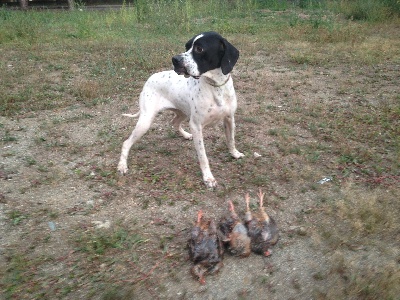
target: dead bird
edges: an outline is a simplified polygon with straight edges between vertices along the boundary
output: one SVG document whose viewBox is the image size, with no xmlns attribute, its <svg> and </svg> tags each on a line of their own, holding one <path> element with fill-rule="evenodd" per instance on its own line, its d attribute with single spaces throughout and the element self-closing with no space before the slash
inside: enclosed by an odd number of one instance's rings
<svg viewBox="0 0 400 300">
<path fill-rule="evenodd" d="M 223 264 L 222 262 L 224 251 L 223 245 L 219 234 L 218 234 L 215 222 L 211 219 L 203 217 L 203 212 L 200 210 L 197 215 L 197 222 L 191 232 L 191 235 L 188 242 L 189 256 L 194 265 L 191 269 L 192 274 L 201 284 L 205 284 L 205 274 L 215 274 L 222 268 Z"/>
<path fill-rule="evenodd" d="M 257 254 L 261 254 L 265 256 L 269 256 L 272 252 L 269 248 L 277 243 L 279 236 L 277 225 L 274 219 L 267 214 L 263 205 L 263 201 L 264 195 L 260 189 L 258 194 L 259 198 L 259 212 L 253 216 L 250 210 L 249 204 L 250 200 L 249 194 L 246 194 L 245 198 L 247 211 L 246 210 L 245 219 L 246 225 L 248 230 L 248 234 L 251 239 L 251 250 Z"/>
<path fill-rule="evenodd" d="M 249 256 L 251 252 L 250 247 L 250 238 L 246 227 L 238 216 L 233 205 L 232 201 L 228 201 L 230 214 L 226 217 L 222 218 L 219 224 L 219 228 L 222 235 L 222 240 L 227 246 L 228 251 L 233 255 L 243 257 Z"/>
</svg>

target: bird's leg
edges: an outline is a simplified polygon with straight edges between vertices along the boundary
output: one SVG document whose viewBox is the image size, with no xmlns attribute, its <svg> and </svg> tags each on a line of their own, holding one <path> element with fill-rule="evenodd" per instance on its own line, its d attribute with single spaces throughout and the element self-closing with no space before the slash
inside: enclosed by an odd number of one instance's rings
<svg viewBox="0 0 400 300">
<path fill-rule="evenodd" d="M 252 220 L 252 216 L 249 205 L 250 199 L 249 193 L 248 192 L 245 196 L 246 206 L 245 221 L 248 222 L 250 222 Z"/>
<path fill-rule="evenodd" d="M 200 225 L 203 214 L 202 210 L 200 210 L 198 211 L 197 222 L 197 226 L 201 227 L 200 226 Z"/>
<path fill-rule="evenodd" d="M 249 211 L 250 211 L 249 205 L 250 199 L 249 193 L 248 192 L 245 196 L 246 206 L 246 210 Z"/>
<path fill-rule="evenodd" d="M 265 194 L 261 192 L 263 191 L 261 189 L 260 187 L 258 195 L 259 197 L 259 201 L 260 209 L 263 208 L 263 199 Z"/>
<path fill-rule="evenodd" d="M 229 207 L 229 211 L 233 212 L 234 213 L 235 213 L 234 206 L 231 200 L 229 200 L 228 203 Z"/>
<path fill-rule="evenodd" d="M 200 284 L 205 284 L 205 274 L 207 271 L 208 270 L 204 267 L 200 265 L 196 265 L 192 267 L 191 270 L 192 275 L 199 280 Z"/>
<path fill-rule="evenodd" d="M 260 187 L 258 195 L 259 197 L 259 206 L 260 212 L 264 219 L 264 220 L 269 221 L 269 217 L 267 213 L 266 214 L 265 209 L 263 205 L 264 195 L 266 194 L 262 193 L 262 191 Z"/>
<path fill-rule="evenodd" d="M 218 272 L 219 272 L 219 270 L 223 267 L 223 263 L 221 262 L 218 263 L 209 270 L 210 275 L 211 274 L 214 274 Z"/>
<path fill-rule="evenodd" d="M 235 208 L 232 201 L 230 199 L 228 202 L 229 206 L 229 210 L 231 213 L 232 218 L 236 219 L 237 221 L 238 217 L 238 216 L 236 212 L 235 213 Z"/>
</svg>

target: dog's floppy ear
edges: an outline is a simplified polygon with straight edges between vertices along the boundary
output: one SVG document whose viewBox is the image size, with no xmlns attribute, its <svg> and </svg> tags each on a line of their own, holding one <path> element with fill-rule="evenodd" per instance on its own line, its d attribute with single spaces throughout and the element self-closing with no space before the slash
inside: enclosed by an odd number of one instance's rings
<svg viewBox="0 0 400 300">
<path fill-rule="evenodd" d="M 224 48 L 225 51 L 221 61 L 221 69 L 224 75 L 225 75 L 231 72 L 239 57 L 239 51 L 231 44 L 225 39 L 222 39 L 222 44 Z"/>
</svg>

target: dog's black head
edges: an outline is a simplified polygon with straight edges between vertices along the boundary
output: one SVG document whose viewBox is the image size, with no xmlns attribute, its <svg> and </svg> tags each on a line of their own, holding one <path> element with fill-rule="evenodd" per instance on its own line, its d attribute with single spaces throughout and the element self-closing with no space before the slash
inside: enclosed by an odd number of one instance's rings
<svg viewBox="0 0 400 300">
<path fill-rule="evenodd" d="M 189 75 L 194 77 L 198 77 L 210 70 L 221 68 L 223 74 L 227 74 L 231 72 L 239 57 L 239 51 L 225 39 L 222 36 L 215 32 L 206 32 L 195 36 L 186 43 L 186 52 L 172 57 L 175 73 Z"/>
</svg>

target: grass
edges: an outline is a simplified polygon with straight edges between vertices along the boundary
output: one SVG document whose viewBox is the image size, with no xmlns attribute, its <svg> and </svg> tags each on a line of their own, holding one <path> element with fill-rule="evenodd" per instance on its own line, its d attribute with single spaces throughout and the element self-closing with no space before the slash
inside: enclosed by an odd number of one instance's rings
<svg viewBox="0 0 400 300">
<path fill-rule="evenodd" d="M 332 218 L 323 218 L 319 220 L 321 236 L 324 240 L 325 248 L 331 258 L 325 273 L 316 272 L 316 281 L 330 281 L 323 291 L 317 288 L 315 292 L 317 299 L 335 299 L 339 298 L 364 299 L 396 299 L 399 291 L 400 275 L 396 254 L 390 251 L 390 247 L 384 246 L 393 243 L 393 236 L 397 236 L 399 218 L 396 212 L 400 207 L 395 199 L 399 196 L 398 191 L 394 191 L 394 199 L 390 192 L 378 189 L 367 191 L 348 185 L 341 191 L 341 195 L 328 203 L 324 204 L 324 212 Z M 367 262 L 374 259 L 374 253 L 384 253 L 391 258 L 373 264 Z M 327 220 L 334 220 L 334 230 L 331 223 L 327 223 Z"/>
<path fill-rule="evenodd" d="M 88 233 L 87 232 L 83 234 L 76 240 L 77 248 L 78 250 L 83 252 L 88 258 L 90 260 L 103 255 L 108 251 L 112 249 L 125 249 L 123 248 L 131 249 L 137 245 L 138 245 L 147 241 L 141 237 L 137 234 L 128 232 L 125 228 L 118 228 L 111 231 L 94 230 Z"/>
<path fill-rule="evenodd" d="M 119 11 L 103 12 L 76 11 L 67 12 L 34 11 L 27 13 L 0 9 L 0 43 L 4 57 L 0 73 L 2 80 L 0 111 L 4 115 L 54 108 L 69 105 L 77 101 L 94 104 L 110 97 L 116 92 L 116 87 L 125 88 L 136 88 L 135 83 L 128 82 L 126 78 L 134 77 L 136 82 L 144 79 L 147 74 L 155 70 L 169 66 L 171 54 L 181 50 L 180 45 L 188 35 L 211 29 L 226 34 L 250 34 L 262 37 L 258 43 L 263 45 L 271 41 L 288 44 L 289 59 L 298 64 L 330 64 L 340 60 L 355 60 L 360 63 L 375 63 L 397 55 L 398 44 L 390 44 L 385 37 L 371 35 L 371 25 L 351 22 L 337 22 L 334 15 L 326 11 L 311 10 L 305 19 L 297 10 L 287 10 L 277 18 L 275 11 L 269 12 L 255 9 L 264 4 L 253 1 L 211 1 L 208 6 L 189 0 L 184 2 L 184 10 L 178 0 L 172 5 L 162 2 L 139 1 L 134 8 L 128 6 Z M 348 52 L 343 47 L 352 49 L 353 57 L 343 57 L 342 52 Z M 22 54 L 16 57 L 13 50 L 17 45 Z M 160 40 L 169 51 L 165 51 L 157 46 Z M 177 32 L 181 33 L 179 38 L 168 38 Z M 315 51 L 323 46 L 325 51 Z M 191 21 L 196 10 L 195 22 Z M 112 83 L 106 78 L 113 78 Z"/>
<path fill-rule="evenodd" d="M 8 217 L 12 224 L 14 225 L 18 225 L 26 219 L 27 219 L 27 215 L 23 214 L 21 211 L 15 210 L 17 211 L 11 211 L 8 213 Z"/>
<path fill-rule="evenodd" d="M 329 274 L 324 274 L 316 273 L 318 282 L 324 281 L 327 275 L 331 283 L 330 289 L 323 291 L 316 289 L 315 294 L 316 299 L 335 299 L 339 298 L 360 299 L 396 299 L 399 291 L 398 285 L 400 282 L 400 273 L 395 262 L 389 264 L 377 266 L 369 266 L 364 257 L 365 264 L 356 264 L 351 258 L 340 251 L 336 251 L 331 258 L 332 268 Z"/>
<path fill-rule="evenodd" d="M 348 185 L 342 192 L 342 195 L 327 207 L 327 213 L 333 216 L 337 223 L 337 231 L 332 232 L 330 229 L 326 228 L 324 235 L 332 239 L 330 241 L 336 241 L 334 248 L 345 246 L 346 247 L 353 243 L 358 243 L 365 246 L 370 245 L 374 245 L 374 240 L 370 237 L 378 235 L 381 239 L 390 238 L 396 233 L 397 229 L 395 224 L 399 221 L 393 209 L 397 205 L 391 201 L 392 195 L 383 193 L 379 189 L 374 191 L 366 191 L 358 190 Z"/>
<path fill-rule="evenodd" d="M 395 15 L 400 16 L 400 3 L 396 0 L 380 0 L 382 1 L 369 0 L 365 1 L 357 0 L 355 1 L 339 1 L 331 3 L 332 7 L 338 11 L 344 14 L 345 17 L 354 20 L 366 20 L 374 22 L 381 21 L 391 17 L 391 16 Z"/>
<path fill-rule="evenodd" d="M 28 287 L 27 292 L 35 293 L 39 292 L 33 286 L 29 287 L 35 275 L 35 271 L 31 271 L 38 266 L 49 261 L 49 259 L 43 257 L 33 260 L 25 256 L 19 254 L 15 254 L 10 260 L 4 276 L 2 282 L 6 287 L 4 290 L 4 295 L 6 299 L 10 299 L 16 294 L 23 292 L 24 287 Z"/>
<path fill-rule="evenodd" d="M 6 299 L 30 297 L 41 298 L 74 298 L 83 289 L 89 298 L 115 299 L 133 297 L 141 289 L 155 297 L 166 277 L 179 281 L 178 269 L 185 266 L 182 227 L 188 226 L 187 215 L 204 204 L 207 197 L 220 203 L 231 197 L 240 206 L 242 193 L 263 187 L 269 194 L 268 206 L 287 217 L 283 223 L 283 238 L 287 237 L 287 227 L 296 214 L 302 229 L 281 250 L 289 249 L 291 241 L 308 240 L 319 257 L 327 257 L 327 263 L 319 266 L 311 277 L 319 285 L 311 292 L 316 299 L 394 299 L 399 293 L 398 259 L 392 251 L 398 232 L 400 157 L 400 99 L 398 95 L 399 34 L 398 1 L 138 1 L 135 6 L 125 5 L 122 10 L 97 12 L 84 9 L 72 11 L 35 11 L 21 12 L 0 8 L 0 128 L 1 156 L 6 162 L 0 169 L 1 184 L 5 186 L 0 195 L 0 204 L 7 209 L 4 216 L 6 229 L 16 235 L 16 239 L 4 248 L 8 267 L 0 272 L 0 284 Z M 172 55 L 183 51 L 183 43 L 193 35 L 206 30 L 219 31 L 241 50 L 241 58 L 234 75 L 240 103 L 237 115 L 238 149 L 245 149 L 246 157 L 238 162 L 221 153 L 227 147 L 214 130 L 207 138 L 209 156 L 223 188 L 212 195 L 202 189 L 197 163 L 189 147 L 167 126 L 154 124 L 149 138 L 134 146 L 135 157 L 130 166 L 135 175 L 119 178 L 115 172 L 115 160 L 121 144 L 121 133 L 133 124 L 116 121 L 117 115 L 130 109 L 148 75 L 156 71 L 170 68 Z M 85 192 L 77 191 L 71 199 L 62 199 L 63 209 L 56 209 L 46 202 L 48 196 L 29 204 L 29 215 L 24 200 L 50 190 L 53 196 L 63 192 L 84 185 Z M 114 215 L 121 213 L 126 219 L 107 228 L 96 229 L 90 222 L 104 212 Z M 275 291 L 273 277 L 257 274 L 258 284 Z M 136 204 L 131 211 L 119 211 L 121 203 L 128 200 Z M 50 117 L 39 121 L 38 130 L 28 125 L 45 112 Z M 42 234 L 49 219 L 57 223 L 56 230 Z M 291 284 L 296 291 L 303 290 L 301 278 L 294 277 Z M 237 296 L 245 299 L 251 290 L 242 289 Z M 8 183 L 23 181 L 16 192 Z M 170 211 L 178 210 L 183 221 L 172 223 L 178 217 Z M 143 217 L 140 221 L 130 218 L 138 212 Z M 20 244 L 19 238 L 29 238 L 31 243 Z M 326 176 L 332 179 L 329 183 L 318 184 Z M 258 158 L 252 157 L 255 151 L 262 155 Z M 160 208 L 166 215 L 158 216 Z M 19 145 L 24 153 L 17 152 Z"/>
</svg>

